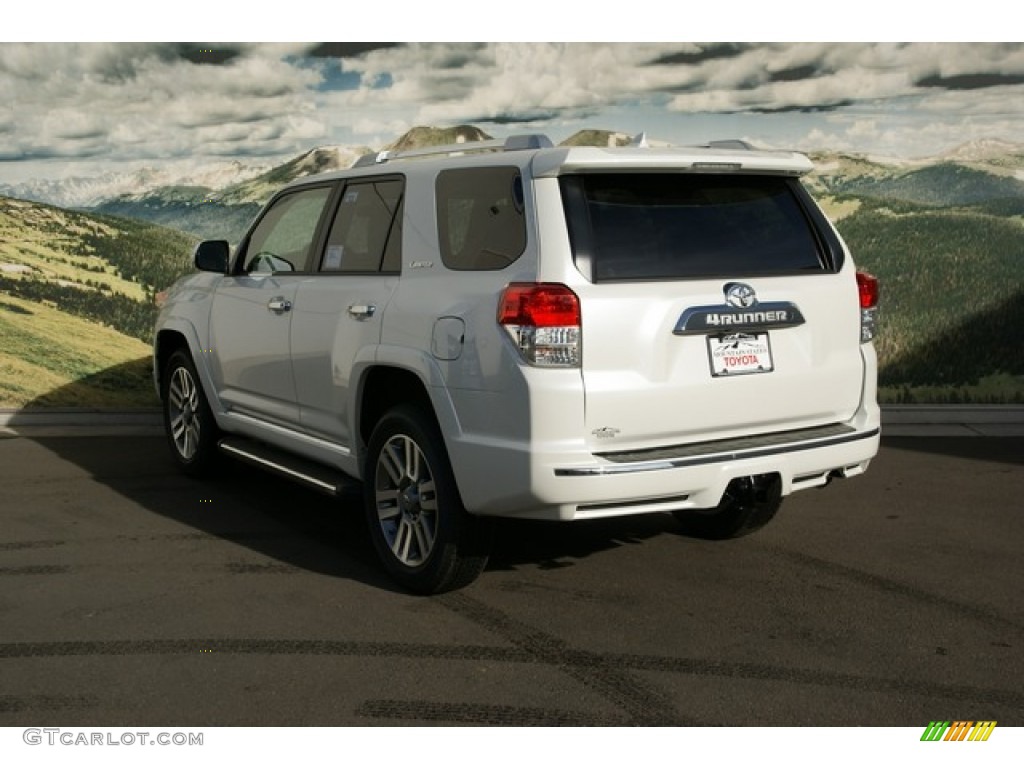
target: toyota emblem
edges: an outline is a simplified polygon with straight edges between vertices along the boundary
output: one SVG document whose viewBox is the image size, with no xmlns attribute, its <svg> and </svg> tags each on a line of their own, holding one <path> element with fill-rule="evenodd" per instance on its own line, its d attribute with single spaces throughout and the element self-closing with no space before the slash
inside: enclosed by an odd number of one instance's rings
<svg viewBox="0 0 1024 768">
<path fill-rule="evenodd" d="M 749 285 L 742 283 L 727 283 L 724 287 L 725 302 L 730 306 L 740 308 L 747 308 L 751 307 L 757 303 L 757 299 L 755 291 Z"/>
</svg>

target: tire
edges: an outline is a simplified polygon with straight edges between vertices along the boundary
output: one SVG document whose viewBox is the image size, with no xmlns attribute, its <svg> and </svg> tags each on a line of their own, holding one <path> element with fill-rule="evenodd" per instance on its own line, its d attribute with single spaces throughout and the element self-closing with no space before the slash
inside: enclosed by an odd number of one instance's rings
<svg viewBox="0 0 1024 768">
<path fill-rule="evenodd" d="M 219 432 L 200 382 L 194 363 L 187 351 L 179 349 L 172 354 L 165 367 L 162 379 L 162 401 L 165 431 L 172 454 L 179 467 L 188 475 L 203 476 L 208 474 L 217 466 Z"/>
<path fill-rule="evenodd" d="M 461 588 L 475 580 L 486 566 L 492 537 L 493 520 L 469 514 L 463 506 L 439 429 L 433 419 L 410 407 L 400 407 L 386 413 L 377 424 L 370 438 L 364 469 L 365 507 L 370 535 L 378 555 L 389 574 L 406 589 L 419 594 L 435 594 Z"/>
<path fill-rule="evenodd" d="M 781 505 L 781 480 L 778 474 L 737 478 L 730 482 L 718 506 L 710 510 L 693 511 L 691 510 L 674 512 L 682 533 L 691 537 L 713 540 L 721 540 L 741 537 L 755 532 L 772 520 Z"/>
</svg>

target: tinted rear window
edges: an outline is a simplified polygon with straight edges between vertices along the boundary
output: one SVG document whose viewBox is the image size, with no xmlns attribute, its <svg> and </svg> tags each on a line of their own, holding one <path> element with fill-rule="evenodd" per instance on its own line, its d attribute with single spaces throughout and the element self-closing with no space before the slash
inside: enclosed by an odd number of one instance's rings
<svg viewBox="0 0 1024 768">
<path fill-rule="evenodd" d="M 795 180 L 771 176 L 669 174 L 624 174 L 567 175 L 560 180 L 576 264 L 593 281 L 644 280 L 783 274 L 827 269 L 818 237 L 804 209 Z"/>
</svg>

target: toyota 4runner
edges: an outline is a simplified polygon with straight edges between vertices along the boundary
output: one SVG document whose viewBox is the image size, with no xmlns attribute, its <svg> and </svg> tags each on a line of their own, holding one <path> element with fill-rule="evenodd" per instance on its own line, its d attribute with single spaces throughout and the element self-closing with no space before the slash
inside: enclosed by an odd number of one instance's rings
<svg viewBox="0 0 1024 768">
<path fill-rule="evenodd" d="M 471 582 L 486 564 L 494 516 L 570 520 L 671 511 L 688 534 L 720 539 L 750 533 L 772 519 L 784 495 L 863 473 L 880 444 L 873 337 L 879 284 L 858 271 L 839 236 L 798 180 L 812 165 L 798 153 L 757 151 L 736 140 L 694 148 L 556 148 L 542 135 L 365 156 L 349 170 L 297 180 L 272 197 L 232 254 L 226 241 L 204 241 L 195 251 L 196 273 L 175 283 L 161 311 L 155 332 L 154 371 L 173 457 L 185 472 L 206 473 L 221 453 L 231 454 L 333 494 L 354 480 L 362 482 L 370 535 L 387 571 L 407 588 L 424 594 L 453 589 Z"/>
</svg>

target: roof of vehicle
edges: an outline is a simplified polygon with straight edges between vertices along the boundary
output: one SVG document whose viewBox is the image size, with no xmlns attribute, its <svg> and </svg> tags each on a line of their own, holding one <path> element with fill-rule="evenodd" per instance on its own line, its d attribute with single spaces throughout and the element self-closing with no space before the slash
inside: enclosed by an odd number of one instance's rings
<svg viewBox="0 0 1024 768">
<path fill-rule="evenodd" d="M 761 173 L 800 176 L 812 170 L 813 165 L 807 157 L 797 152 L 758 150 L 739 140 L 715 141 L 703 146 L 685 147 L 556 147 L 545 135 L 532 134 L 511 136 L 506 139 L 428 147 L 396 152 L 383 151 L 364 155 L 349 169 L 296 180 L 287 186 L 319 181 L 390 172 L 405 172 L 415 168 L 425 172 L 435 172 L 440 168 L 467 165 L 492 164 L 499 154 L 522 166 L 531 165 L 533 177 L 549 177 L 567 173 L 594 171 L 642 171 L 671 170 L 702 173 Z"/>
</svg>

